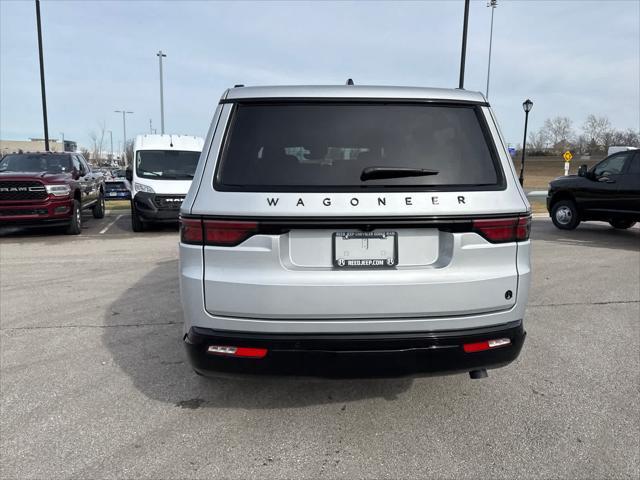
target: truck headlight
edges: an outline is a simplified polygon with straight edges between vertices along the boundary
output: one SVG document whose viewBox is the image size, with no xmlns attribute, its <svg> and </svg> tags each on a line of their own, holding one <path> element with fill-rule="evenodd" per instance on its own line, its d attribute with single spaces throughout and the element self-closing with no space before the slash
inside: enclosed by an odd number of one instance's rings
<svg viewBox="0 0 640 480">
<path fill-rule="evenodd" d="M 68 196 L 71 190 L 69 185 L 61 184 L 55 184 L 51 185 L 45 185 L 46 190 L 48 194 L 51 194 L 55 196 Z"/>
<path fill-rule="evenodd" d="M 138 192 L 155 193 L 153 189 L 150 186 L 136 182 L 134 185 L 134 188 L 136 192 Z"/>
</svg>

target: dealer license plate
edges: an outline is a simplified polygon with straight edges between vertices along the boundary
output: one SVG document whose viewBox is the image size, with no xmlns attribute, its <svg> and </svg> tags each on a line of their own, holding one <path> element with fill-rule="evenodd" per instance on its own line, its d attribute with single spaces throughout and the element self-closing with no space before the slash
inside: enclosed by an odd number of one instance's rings
<svg viewBox="0 0 640 480">
<path fill-rule="evenodd" d="M 397 232 L 377 232 L 346 231 L 344 232 L 334 232 L 333 237 L 333 266 L 340 269 L 372 269 L 395 268 L 398 259 Z"/>
</svg>

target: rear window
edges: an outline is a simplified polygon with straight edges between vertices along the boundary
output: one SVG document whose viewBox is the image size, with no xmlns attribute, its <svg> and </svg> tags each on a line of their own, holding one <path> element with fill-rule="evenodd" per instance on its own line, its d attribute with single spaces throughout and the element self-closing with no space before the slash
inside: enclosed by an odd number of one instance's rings
<svg viewBox="0 0 640 480">
<path fill-rule="evenodd" d="M 484 122 L 477 107 L 428 104 L 350 103 L 296 103 L 248 103 L 235 105 L 214 183 L 218 190 L 289 191 L 335 191 L 368 188 L 378 189 L 397 188 L 439 189 L 444 188 L 488 188 L 501 186 L 502 174 L 495 157 Z M 394 177 L 393 169 L 424 169 L 432 171 L 429 175 L 404 176 L 397 178 L 361 178 L 363 169 L 381 167 L 389 170 Z"/>
</svg>

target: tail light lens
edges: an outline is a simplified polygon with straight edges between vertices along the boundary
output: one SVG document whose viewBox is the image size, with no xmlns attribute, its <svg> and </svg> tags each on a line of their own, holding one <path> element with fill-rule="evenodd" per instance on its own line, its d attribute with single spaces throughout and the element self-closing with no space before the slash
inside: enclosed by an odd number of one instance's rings
<svg viewBox="0 0 640 480">
<path fill-rule="evenodd" d="M 181 241 L 182 243 L 191 244 L 202 245 L 203 241 L 203 237 L 202 220 L 198 219 L 192 219 L 180 218 L 180 225 Z"/>
<path fill-rule="evenodd" d="M 255 222 L 248 222 L 228 221 L 208 220 L 181 218 L 181 242 L 187 244 L 221 246 L 234 246 L 239 244 L 257 232 L 259 225 Z"/>
<path fill-rule="evenodd" d="M 473 220 L 473 231 L 479 234 L 491 243 L 502 243 L 518 241 L 525 241 L 529 239 L 531 220 L 530 216 L 518 217 L 502 219 L 479 219 Z"/>
<path fill-rule="evenodd" d="M 204 241 L 205 245 L 227 246 L 232 246 L 237 245 L 257 232 L 258 224 L 254 222 L 218 221 L 203 220 L 204 230 Z"/>
</svg>

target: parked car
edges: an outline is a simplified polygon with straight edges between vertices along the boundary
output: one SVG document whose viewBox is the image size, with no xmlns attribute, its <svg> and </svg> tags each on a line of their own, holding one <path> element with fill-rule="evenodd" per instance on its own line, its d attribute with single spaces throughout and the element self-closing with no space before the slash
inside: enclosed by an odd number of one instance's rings
<svg viewBox="0 0 640 480">
<path fill-rule="evenodd" d="M 472 379 L 487 376 L 486 369 L 503 366 L 517 358 L 525 338 L 523 321 L 530 283 L 530 208 L 489 105 L 482 94 L 463 90 L 366 86 L 300 87 L 232 88 L 224 94 L 216 110 L 192 186 L 181 208 L 180 272 L 185 344 L 194 369 L 200 373 L 221 369 L 257 372 L 309 373 L 307 359 L 323 360 L 313 365 L 334 365 L 340 372 L 372 365 L 373 359 L 382 360 L 378 367 L 393 374 L 412 372 L 470 372 Z"/>
<path fill-rule="evenodd" d="M 165 135 L 138 135 L 135 141 L 133 166 L 126 170 L 127 181 L 131 182 L 132 200 L 131 218 L 133 232 L 143 231 L 149 224 L 170 222 L 177 223 L 180 207 L 189 188 L 194 175 L 204 140 L 195 136 L 163 134 Z"/>
<path fill-rule="evenodd" d="M 106 200 L 127 200 L 131 199 L 131 191 L 129 182 L 124 178 L 118 178 L 120 179 L 107 180 L 105 183 L 105 196 Z"/>
<path fill-rule="evenodd" d="M 77 234 L 81 232 L 82 220 L 81 211 L 91 208 L 94 218 L 103 218 L 105 211 L 104 192 L 105 188 L 102 176 L 94 174 L 83 156 L 75 153 L 26 153 L 5 155 L 0 162 L 0 225 L 35 226 L 66 226 L 67 234 Z"/>
<path fill-rule="evenodd" d="M 567 230 L 575 229 L 583 221 L 606 221 L 616 229 L 628 229 L 640 220 L 640 150 L 625 150 L 609 156 L 588 170 L 586 164 L 580 167 L 577 175 L 559 177 L 550 182 L 547 198 L 547 208 L 554 224 L 557 228 Z"/>
</svg>

